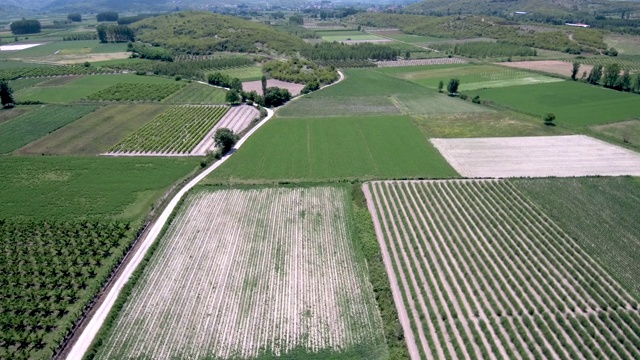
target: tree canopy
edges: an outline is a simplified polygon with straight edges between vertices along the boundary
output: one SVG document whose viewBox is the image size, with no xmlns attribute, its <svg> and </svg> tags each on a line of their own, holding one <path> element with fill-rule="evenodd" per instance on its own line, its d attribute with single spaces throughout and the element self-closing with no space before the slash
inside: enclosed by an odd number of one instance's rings
<svg viewBox="0 0 640 360">
<path fill-rule="evenodd" d="M 20 20 L 12 22 L 10 26 L 11 32 L 15 35 L 27 34 L 38 33 L 41 31 L 41 23 L 37 20 Z"/>
<path fill-rule="evenodd" d="M 8 108 L 13 106 L 14 102 L 13 95 L 12 96 L 13 91 L 5 80 L 0 80 L 0 104 L 1 102 L 3 108 Z"/>
<path fill-rule="evenodd" d="M 226 128 L 221 128 L 215 131 L 214 137 L 214 141 L 216 146 L 220 149 L 222 153 L 225 153 L 232 149 L 233 147 L 239 139 L 239 136 L 230 129 Z"/>
<path fill-rule="evenodd" d="M 457 94 L 459 85 L 460 85 L 460 80 L 456 78 L 451 78 L 453 79 L 450 79 L 447 85 L 447 89 L 450 95 L 454 95 Z"/>
</svg>

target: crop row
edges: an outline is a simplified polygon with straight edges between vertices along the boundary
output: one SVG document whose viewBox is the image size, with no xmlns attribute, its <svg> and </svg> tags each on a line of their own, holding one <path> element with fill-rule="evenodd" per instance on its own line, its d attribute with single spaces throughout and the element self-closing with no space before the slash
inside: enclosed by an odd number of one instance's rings
<svg viewBox="0 0 640 360">
<path fill-rule="evenodd" d="M 640 320 L 637 303 L 578 247 L 565 233 L 523 199 L 506 182 L 488 181 L 433 181 L 429 182 L 376 182 L 368 185 L 376 204 L 374 216 L 382 223 L 384 231 L 378 235 L 382 246 L 390 251 L 393 264 L 388 264 L 400 275 L 405 305 L 410 311 L 418 347 L 425 358 L 537 358 L 586 359 L 607 357 L 613 359 L 637 358 L 640 354 Z"/>
<path fill-rule="evenodd" d="M 581 64 L 590 65 L 599 65 L 606 66 L 614 63 L 619 65 L 621 69 L 635 72 L 640 71 L 640 60 L 611 57 L 596 57 L 592 58 L 577 59 L 575 60 Z"/>
<path fill-rule="evenodd" d="M 366 59 L 361 60 L 326 60 L 316 61 L 319 65 L 328 67 L 332 66 L 339 69 L 346 68 L 363 68 L 376 67 L 376 64 L 370 60 Z"/>
<path fill-rule="evenodd" d="M 181 83 L 151 84 L 130 83 L 121 83 L 109 87 L 88 96 L 86 100 L 101 101 L 160 101 L 182 88 L 185 84 Z"/>
<path fill-rule="evenodd" d="M 294 349 L 305 349 L 313 352 L 325 349 L 343 349 L 354 344 L 366 345 L 384 349 L 385 345 L 371 287 L 366 278 L 364 265 L 356 260 L 346 216 L 348 192 L 339 188 L 232 190 L 197 193 L 186 200 L 184 209 L 174 220 L 118 317 L 103 346 L 97 352 L 97 359 L 130 358 L 253 358 L 265 352 L 273 356 L 281 356 Z"/>
<path fill-rule="evenodd" d="M 0 79 L 11 80 L 15 80 L 21 78 L 44 77 L 72 75 L 80 75 L 101 74 L 117 72 L 109 68 L 93 67 L 89 67 L 74 65 L 69 66 L 51 66 L 33 67 L 0 69 Z"/>
<path fill-rule="evenodd" d="M 51 357 L 80 315 L 79 311 L 94 297 L 108 272 L 106 268 L 114 263 L 113 259 L 119 255 L 127 242 L 129 224 L 116 222 L 49 222 L 0 220 L 0 359 L 46 359 Z"/>
<path fill-rule="evenodd" d="M 230 108 L 223 106 L 176 106 L 166 111 L 110 149 L 110 153 L 129 153 L 133 152 L 152 153 L 174 153 L 181 154 L 190 153 L 204 137 L 227 112 Z"/>
<path fill-rule="evenodd" d="M 410 60 L 383 61 L 379 61 L 376 63 L 378 67 L 392 67 L 415 66 L 438 65 L 445 64 L 462 64 L 467 63 L 467 60 L 451 57 L 452 58 L 447 57 L 443 58 L 422 59 Z"/>
</svg>

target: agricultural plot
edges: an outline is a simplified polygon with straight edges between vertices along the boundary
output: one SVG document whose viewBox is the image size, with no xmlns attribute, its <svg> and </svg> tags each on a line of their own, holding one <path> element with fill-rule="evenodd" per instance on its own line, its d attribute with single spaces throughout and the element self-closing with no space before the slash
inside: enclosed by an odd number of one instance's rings
<svg viewBox="0 0 640 360">
<path fill-rule="evenodd" d="M 619 65 L 622 70 L 628 70 L 632 72 L 636 72 L 640 71 L 640 56 L 633 56 L 625 57 L 621 56 L 612 58 L 612 57 L 603 56 L 601 57 L 593 57 L 577 60 L 582 64 L 593 66 L 596 65 L 600 65 L 605 66 L 609 64 L 615 63 Z"/>
<path fill-rule="evenodd" d="M 260 118 L 260 111 L 253 107 L 253 106 L 243 105 L 232 107 L 215 125 L 211 130 L 195 148 L 191 151 L 191 155 L 206 155 L 208 151 L 215 151 L 215 145 L 214 136 L 216 131 L 221 128 L 228 128 L 237 134 L 241 134 L 250 126 L 252 122 Z"/>
<path fill-rule="evenodd" d="M 310 94 L 288 104 L 277 112 L 278 116 L 288 118 L 315 117 L 336 117 L 356 115 L 360 116 L 373 115 L 399 115 L 400 111 L 394 104 L 390 97 L 382 96 L 378 96 L 360 97 L 356 96 L 346 97 L 325 97 L 322 92 Z"/>
<path fill-rule="evenodd" d="M 1 109 L 0 112 L 0 123 L 10 120 L 21 115 L 25 114 L 33 109 L 32 107 L 17 107 L 19 108 L 13 107 L 15 108 L 7 109 Z"/>
<path fill-rule="evenodd" d="M 245 67 L 237 67 L 210 71 L 207 73 L 213 73 L 218 72 L 226 75 L 233 79 L 233 78 L 237 78 L 243 81 L 251 81 L 260 80 L 263 74 L 261 66 L 247 66 Z"/>
<path fill-rule="evenodd" d="M 453 167 L 463 176 L 482 178 L 529 177 L 546 177 L 553 176 L 560 177 L 583 176 L 614 176 L 629 175 L 640 176 L 640 154 L 611 144 L 582 135 L 570 135 L 568 136 L 528 137 L 454 139 L 431 139 L 431 141 Z"/>
<path fill-rule="evenodd" d="M 629 121 L 617 122 L 617 123 L 601 125 L 591 127 L 591 129 L 603 134 L 605 134 L 620 141 L 631 144 L 636 145 L 640 145 L 640 120 L 631 120 Z"/>
<path fill-rule="evenodd" d="M 88 96 L 86 100 L 101 101 L 160 101 L 179 90 L 185 85 L 182 83 L 168 83 L 166 84 L 117 84 Z"/>
<path fill-rule="evenodd" d="M 389 116 L 279 119 L 269 122 L 257 132 L 226 162 L 203 181 L 215 184 L 223 182 L 267 182 L 277 180 L 296 180 L 359 179 L 423 177 L 444 178 L 457 176 L 455 172 L 413 124 L 409 116 Z"/>
<path fill-rule="evenodd" d="M 63 106 L 47 105 L 32 110 L 25 114 L 0 123 L 0 154 L 9 153 L 78 119 L 96 110 L 96 106 Z"/>
<path fill-rule="evenodd" d="M 223 106 L 177 106 L 169 109 L 110 149 L 108 155 L 175 155 L 188 154 L 201 142 L 204 137 L 227 112 L 230 108 Z"/>
<path fill-rule="evenodd" d="M 439 65 L 458 64 L 464 64 L 468 61 L 463 59 L 457 58 L 434 58 L 432 59 L 426 59 L 406 60 L 384 61 L 380 61 L 376 62 L 377 66 L 382 68 L 393 67 L 421 66 Z"/>
<path fill-rule="evenodd" d="M 222 89 L 195 82 L 188 85 L 162 101 L 165 103 L 176 104 L 216 105 L 222 105 L 226 103 L 225 94 L 226 96 L 226 91 Z"/>
<path fill-rule="evenodd" d="M 561 125 L 578 126 L 589 126 L 625 120 L 640 116 L 639 101 L 637 94 L 626 93 L 594 86 L 579 82 L 569 81 L 562 82 L 517 86 L 505 88 L 497 88 L 469 91 L 467 95 L 472 96 L 478 95 L 482 99 L 487 99 L 511 109 L 541 118 L 546 113 L 551 112 L 556 115 L 556 123 Z"/>
<path fill-rule="evenodd" d="M 292 354 L 300 358 L 316 356 L 377 359 L 388 357 L 381 320 L 367 275 L 366 264 L 358 255 L 351 238 L 348 190 L 343 188 L 320 187 L 292 189 L 284 188 L 242 190 L 201 190 L 190 195 L 163 237 L 110 329 L 96 351 L 96 359 L 131 358 L 246 358 L 286 356 Z"/>
<path fill-rule="evenodd" d="M 341 31 L 317 31 L 316 33 L 321 37 L 323 41 L 331 42 L 335 41 L 340 42 L 353 40 L 354 41 L 384 40 L 385 39 L 375 35 L 353 30 L 345 30 Z"/>
<path fill-rule="evenodd" d="M 573 65 L 571 62 L 556 60 L 544 60 L 542 61 L 530 61 L 508 62 L 499 63 L 499 65 L 515 68 L 522 69 L 540 71 L 570 77 L 572 71 Z M 577 76 L 580 77 L 585 71 L 588 75 L 593 67 L 592 65 L 581 64 Z"/>
<path fill-rule="evenodd" d="M 273 79 L 267 79 L 267 87 L 277 87 L 289 90 L 292 96 L 299 95 L 301 91 L 306 85 L 294 83 Z M 257 81 L 250 81 L 242 83 L 244 92 L 256 91 L 258 94 L 262 94 L 262 84 L 259 80 Z"/>
<path fill-rule="evenodd" d="M 469 113 L 494 112 L 489 108 L 456 98 L 425 89 L 425 94 L 421 96 L 411 95 L 399 95 L 392 97 L 392 100 L 402 113 L 408 115 L 431 115 L 455 113 Z"/>
<path fill-rule="evenodd" d="M 424 87 L 406 80 L 397 78 L 380 72 L 364 69 L 348 69 L 344 71 L 346 79 L 334 86 L 322 90 L 314 95 L 320 95 L 323 97 L 333 97 L 340 98 L 356 96 L 360 97 L 387 96 L 401 94 L 408 94 L 421 95 L 425 91 Z"/>
<path fill-rule="evenodd" d="M 151 104 L 115 104 L 105 106 L 58 130 L 30 143 L 16 151 L 17 154 L 32 155 L 52 154 L 59 155 L 97 155 L 105 152 L 152 120 L 161 113 L 168 110 L 170 106 Z"/>
<path fill-rule="evenodd" d="M 490 181 L 455 180 L 451 181 L 422 181 L 376 182 L 365 184 L 364 189 L 376 226 L 376 231 L 399 310 L 409 349 L 415 358 L 432 359 L 458 358 L 545 359 L 628 359 L 640 356 L 640 319 L 637 302 L 557 225 L 506 181 Z"/>
<path fill-rule="evenodd" d="M 585 178 L 542 179 L 515 179 L 510 181 L 520 192 L 534 203 L 569 234 L 583 250 L 596 260 L 637 299 L 640 300 L 640 264 L 637 260 L 640 255 L 640 227 L 637 210 L 640 206 L 640 179 L 631 177 L 591 177 Z"/>
</svg>

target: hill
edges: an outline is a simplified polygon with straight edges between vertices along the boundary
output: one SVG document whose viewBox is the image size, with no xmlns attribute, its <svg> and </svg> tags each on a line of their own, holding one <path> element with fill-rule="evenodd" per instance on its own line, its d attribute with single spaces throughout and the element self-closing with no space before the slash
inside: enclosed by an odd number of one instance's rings
<svg viewBox="0 0 640 360">
<path fill-rule="evenodd" d="M 134 2 L 126 0 L 54 0 L 42 8 L 43 11 L 56 12 L 87 12 L 91 13 L 99 11 L 162 11 L 174 9 L 176 4 L 172 4 L 167 0 L 137 0 Z"/>
<path fill-rule="evenodd" d="M 540 13 L 552 13 L 557 14 L 574 12 L 587 10 L 588 2 L 584 0 L 427 0 L 407 6 L 406 11 L 413 13 L 437 15 L 472 14 L 483 14 L 498 15 L 522 11 Z"/>
<path fill-rule="evenodd" d="M 243 52 L 254 53 L 283 53 L 292 54 L 304 48 L 305 44 L 302 39 L 264 24 L 248 21 L 234 17 L 205 12 L 182 12 L 168 15 L 145 19 L 132 25 L 135 31 L 138 40 L 163 46 L 179 53 L 205 55 L 217 51 Z"/>
</svg>

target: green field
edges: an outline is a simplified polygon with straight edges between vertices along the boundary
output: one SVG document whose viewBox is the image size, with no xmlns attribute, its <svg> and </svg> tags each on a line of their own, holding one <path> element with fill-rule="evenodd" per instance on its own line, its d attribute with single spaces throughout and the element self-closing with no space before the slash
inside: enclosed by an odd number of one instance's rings
<svg viewBox="0 0 640 360">
<path fill-rule="evenodd" d="M 389 35 L 384 35 L 384 37 L 390 38 L 402 42 L 406 42 L 414 44 L 426 43 L 437 42 L 441 42 L 451 40 L 446 38 L 440 38 L 428 36 L 424 36 L 408 34 L 393 34 Z"/>
<path fill-rule="evenodd" d="M 359 31 L 353 30 L 335 30 L 333 31 L 316 31 L 316 34 L 320 36 L 324 41 L 332 42 L 335 41 L 358 40 L 381 40 L 382 38 L 378 36 Z"/>
<path fill-rule="evenodd" d="M 2 201 L 0 208 L 0 218 L 25 218 L 46 220 L 109 219 L 116 219 L 139 222 L 150 211 L 151 207 L 172 184 L 196 169 L 199 159 L 195 158 L 138 158 L 84 157 L 37 157 L 5 156 L 0 158 L 0 197 Z"/>
<path fill-rule="evenodd" d="M 121 105 L 108 105 L 56 131 L 41 138 L 18 150 L 17 154 L 27 154 L 36 155 L 45 154 L 68 155 L 95 155 L 107 152 L 111 147 L 143 126 L 161 113 L 169 108 L 168 106 L 149 104 L 126 104 Z"/>
<path fill-rule="evenodd" d="M 3 54 L 5 58 L 30 58 L 54 55 L 72 55 L 94 53 L 126 52 L 126 43 L 112 43 L 102 44 L 97 40 L 84 40 L 82 41 L 57 41 L 44 44 L 34 47 L 18 51 L 12 52 L 10 54 Z"/>
<path fill-rule="evenodd" d="M 221 105 L 226 103 L 226 91 L 222 89 L 199 83 L 192 83 L 163 100 L 163 103 L 178 104 L 217 104 Z"/>
<path fill-rule="evenodd" d="M 580 178 L 515 180 L 511 182 L 526 196 L 532 200 L 576 241 L 582 249 L 594 258 L 636 298 L 640 301 L 640 223 L 638 219 L 638 209 L 640 209 L 640 178 L 618 177 L 616 178 Z"/>
<path fill-rule="evenodd" d="M 175 83 L 153 84 L 139 84 L 135 83 L 123 84 L 116 84 L 92 94 L 86 97 L 87 100 L 98 101 L 161 101 L 182 88 L 186 84 L 179 82 L 173 82 Z"/>
<path fill-rule="evenodd" d="M 442 81 L 446 89 L 446 85 L 451 78 L 458 78 L 461 82 L 459 90 L 466 91 L 487 88 L 507 87 L 542 83 L 557 82 L 564 81 L 561 79 L 520 70 L 512 69 L 493 65 L 457 64 L 455 65 L 446 65 L 388 68 L 380 69 L 377 71 L 403 79 L 408 80 L 433 89 L 437 89 L 439 81 Z"/>
<path fill-rule="evenodd" d="M 9 109 L 0 109 L 0 123 L 7 121 L 11 119 L 19 116 L 25 114 L 33 109 L 35 107 L 16 107 Z"/>
<path fill-rule="evenodd" d="M 277 112 L 278 117 L 296 118 L 307 117 L 324 117 L 347 116 L 355 115 L 360 116 L 371 115 L 400 114 L 400 110 L 395 106 L 391 98 L 386 96 L 350 97 L 325 97 L 322 92 L 310 94 L 288 104 Z"/>
<path fill-rule="evenodd" d="M 591 129 L 599 133 L 602 133 L 612 137 L 619 141 L 625 142 L 636 146 L 640 145 L 640 120 L 631 120 L 610 124 L 600 125 L 592 127 Z"/>
<path fill-rule="evenodd" d="M 28 113 L 4 122 L 0 123 L 0 154 L 8 153 L 17 149 L 82 117 L 96 110 L 96 106 L 59 106 L 49 105 L 37 108 Z"/>
<path fill-rule="evenodd" d="M 231 181 L 314 180 L 343 179 L 359 179 L 421 177 L 437 178 L 456 177 L 455 172 L 413 124 L 410 118 L 403 116 L 378 116 L 376 117 L 363 117 L 288 119 L 277 119 L 267 124 L 258 132 L 230 159 L 208 177 L 206 182 L 215 183 Z"/>
<path fill-rule="evenodd" d="M 471 91 L 467 93 L 471 96 L 479 95 L 481 99 L 487 99 L 503 106 L 541 118 L 544 113 L 552 112 L 557 116 L 556 123 L 560 125 L 581 126 L 588 126 L 629 119 L 640 115 L 639 105 L 640 101 L 637 94 L 625 93 L 585 84 L 580 82 L 565 81 L 563 82 L 531 85 Z"/>
<path fill-rule="evenodd" d="M 243 81 L 253 81 L 260 80 L 263 74 L 261 66 L 246 66 L 248 67 L 243 67 L 223 69 L 207 71 L 207 74 L 216 73 L 221 73 L 226 75 L 232 78 L 237 78 Z"/>
<path fill-rule="evenodd" d="M 452 113 L 475 113 L 493 111 L 489 108 L 466 101 L 456 97 L 451 97 L 447 95 L 438 93 L 426 88 L 424 94 L 420 95 L 398 95 L 392 98 L 398 108 L 400 108 L 403 114 L 412 115 L 432 115 Z"/>
<path fill-rule="evenodd" d="M 337 98 L 350 97 L 388 96 L 402 94 L 419 95 L 425 92 L 425 88 L 415 83 L 406 80 L 393 77 L 375 70 L 361 69 L 348 69 L 343 71 L 346 77 L 346 79 L 340 83 L 323 90 L 317 93 L 318 96 L 327 97 L 339 97 Z"/>
<path fill-rule="evenodd" d="M 22 89 L 31 87 L 43 82 L 47 80 L 46 79 L 40 78 L 26 78 L 24 79 L 20 79 L 9 81 L 8 82 L 8 83 L 10 87 L 14 92 Z"/>
<path fill-rule="evenodd" d="M 67 103 L 80 100 L 91 94 L 95 93 L 117 84 L 158 84 L 177 83 L 171 79 L 152 76 L 141 76 L 130 74 L 121 74 L 119 75 L 96 75 L 80 77 L 59 86 L 35 86 L 23 89 L 15 92 L 14 96 L 17 101 L 41 101 L 51 103 Z"/>
</svg>

